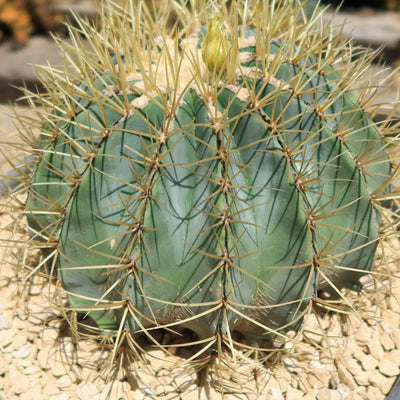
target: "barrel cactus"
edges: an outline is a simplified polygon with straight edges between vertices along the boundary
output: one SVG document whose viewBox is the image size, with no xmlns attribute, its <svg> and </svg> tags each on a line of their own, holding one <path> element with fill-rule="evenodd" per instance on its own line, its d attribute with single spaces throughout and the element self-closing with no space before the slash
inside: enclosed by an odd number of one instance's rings
<svg viewBox="0 0 400 400">
<path fill-rule="evenodd" d="M 291 0 L 257 2 L 236 0 L 227 5 L 223 0 L 163 4 L 153 14 L 142 2 L 129 1 L 123 5 L 109 1 L 102 3 L 100 29 L 83 20 L 71 31 L 72 45 L 60 43 L 66 55 L 66 69 L 42 68 L 47 94 L 28 96 L 46 107 L 41 113 L 41 133 L 34 146 L 35 161 L 25 204 L 30 246 L 42 249 L 42 258 L 32 271 L 51 275 L 66 291 L 71 310 L 94 320 L 100 337 L 114 341 L 115 345 L 127 344 L 136 355 L 141 337 L 160 347 L 159 332 L 164 331 L 179 338 L 190 332 L 197 355 L 244 349 L 270 350 L 285 341 L 288 331 L 296 331 L 320 297 L 335 297 L 345 303 L 341 288 L 359 289 L 359 278 L 373 269 L 376 249 L 387 225 L 382 213 L 382 201 L 391 197 L 392 165 L 388 155 L 384 129 L 375 124 L 368 110 L 367 88 L 360 77 L 372 56 L 359 49 L 357 62 L 349 43 L 334 35 L 332 26 L 323 24 L 318 8 L 310 18 Z M 177 15 L 175 24 L 167 15 L 171 7 Z M 83 45 L 82 36 L 91 46 Z"/>
</svg>

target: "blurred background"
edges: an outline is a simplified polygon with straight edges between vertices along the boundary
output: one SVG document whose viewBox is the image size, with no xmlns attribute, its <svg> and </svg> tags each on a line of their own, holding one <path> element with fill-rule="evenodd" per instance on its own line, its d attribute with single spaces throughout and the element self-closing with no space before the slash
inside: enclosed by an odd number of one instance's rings
<svg viewBox="0 0 400 400">
<path fill-rule="evenodd" d="M 73 20 L 72 13 L 74 12 L 89 18 L 95 18 L 95 0 L 0 0 L 0 103 L 5 104 L 14 102 L 22 93 L 16 88 L 24 85 L 32 90 L 40 89 L 40 85 L 36 78 L 32 64 L 43 64 L 48 62 L 53 65 L 62 65 L 62 58 L 51 38 L 50 32 L 65 37 L 67 33 L 64 23 L 68 20 Z M 337 24 L 345 23 L 344 33 L 352 37 L 356 43 L 373 48 L 384 47 L 380 61 L 385 63 L 386 69 L 380 76 L 389 76 L 396 67 L 400 65 L 400 0 L 343 0 L 343 5 L 340 12 L 334 17 Z M 389 81 L 384 94 L 385 100 L 390 101 L 396 99 L 396 94 L 400 87 L 400 74 L 395 75 Z M 341 2 L 340 0 L 322 0 L 323 4 L 330 7 L 326 13 L 327 19 L 333 14 L 334 10 Z M 313 10 L 317 0 L 309 0 L 309 10 Z M 373 74 L 383 68 L 373 66 L 369 73 Z"/>
</svg>

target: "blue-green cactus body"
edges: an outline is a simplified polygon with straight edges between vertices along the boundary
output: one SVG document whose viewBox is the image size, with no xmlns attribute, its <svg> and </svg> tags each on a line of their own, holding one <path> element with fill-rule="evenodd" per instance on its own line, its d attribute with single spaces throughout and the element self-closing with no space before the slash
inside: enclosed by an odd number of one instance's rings
<svg viewBox="0 0 400 400">
<path fill-rule="evenodd" d="M 307 306 L 320 289 L 356 285 L 362 271 L 372 270 L 381 220 L 373 198 L 387 192 L 391 165 L 378 129 L 357 103 L 354 95 L 341 90 L 339 74 L 332 68 L 308 53 L 296 63 L 290 63 L 290 52 L 302 50 L 273 41 L 269 46 L 270 57 L 282 57 L 280 67 L 259 77 L 256 68 L 262 69 L 261 62 L 255 61 L 256 47 L 250 43 L 240 50 L 250 61 L 243 62 L 234 85 L 221 83 L 214 99 L 206 98 L 195 85 L 188 85 L 177 102 L 173 94 L 162 90 L 153 96 L 135 89 L 139 81 L 129 82 L 130 89 L 123 93 L 113 90 L 116 83 L 108 74 L 93 80 L 88 93 L 98 87 L 99 96 L 79 95 L 88 85 L 83 81 L 75 92 L 76 112 L 69 120 L 56 118 L 39 141 L 46 144 L 36 168 L 27 202 L 31 229 L 39 236 L 48 236 L 59 243 L 57 274 L 68 294 L 72 308 L 88 313 L 103 330 L 117 329 L 122 323 L 133 333 L 152 327 L 189 328 L 203 339 L 235 331 L 252 343 L 261 345 L 263 341 L 297 327 Z M 130 112 L 121 112 L 127 102 L 132 105 Z M 256 37 L 256 31 L 248 28 L 247 35 Z"/>
</svg>

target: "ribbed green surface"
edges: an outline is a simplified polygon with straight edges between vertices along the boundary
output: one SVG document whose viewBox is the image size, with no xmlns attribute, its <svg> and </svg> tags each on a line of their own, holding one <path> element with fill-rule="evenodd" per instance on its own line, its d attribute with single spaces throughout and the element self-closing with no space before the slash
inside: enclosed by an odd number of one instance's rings
<svg viewBox="0 0 400 400">
<path fill-rule="evenodd" d="M 112 106 L 119 95 L 105 96 L 92 102 L 79 99 L 82 109 L 69 121 L 58 122 L 59 136 L 48 144 L 36 169 L 26 207 L 33 212 L 29 219 L 32 229 L 54 235 L 59 241 L 58 275 L 67 291 L 72 307 L 83 311 L 95 303 L 101 310 L 89 312 L 101 328 L 118 328 L 124 309 L 118 302 L 127 300 L 131 311 L 126 321 L 131 331 L 154 326 L 178 323 L 193 330 L 202 340 L 219 332 L 236 331 L 252 343 L 261 344 L 271 330 L 296 328 L 302 311 L 319 289 L 330 287 L 329 280 L 339 287 L 356 285 L 360 275 L 352 270 L 372 270 L 381 217 L 371 202 L 370 195 L 382 193 L 390 174 L 390 163 L 377 128 L 356 103 L 353 95 L 340 92 L 338 74 L 328 65 L 321 71 L 313 70 L 313 56 L 294 65 L 284 61 L 270 82 L 239 76 L 237 89 L 229 86 L 221 90 L 215 106 L 221 114 L 223 129 L 213 126 L 210 107 L 194 89 L 188 89 L 173 116 L 165 116 L 163 103 L 168 96 L 151 98 L 146 106 L 125 117 Z M 235 93 L 240 87 L 252 87 L 262 107 L 254 107 Z M 277 41 L 270 45 L 271 54 L 285 51 Z M 166 141 L 160 140 L 160 132 L 166 132 L 165 123 L 170 124 Z M 290 91 L 295 81 L 302 89 L 300 95 Z M 116 307 L 103 311 L 104 305 L 114 303 Z M 129 94 L 130 102 L 140 95 Z M 254 61 L 242 66 L 255 67 Z M 242 51 L 255 52 L 251 46 Z"/>
</svg>

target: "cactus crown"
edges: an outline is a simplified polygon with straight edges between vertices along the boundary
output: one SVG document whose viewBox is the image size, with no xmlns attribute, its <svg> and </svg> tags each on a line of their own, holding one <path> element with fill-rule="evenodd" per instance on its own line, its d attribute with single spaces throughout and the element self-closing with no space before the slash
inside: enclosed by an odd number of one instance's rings
<svg viewBox="0 0 400 400">
<path fill-rule="evenodd" d="M 322 21 L 319 9 L 308 19 L 300 3 L 289 1 L 232 1 L 229 8 L 223 0 L 164 3 L 152 12 L 141 2 L 131 1 L 123 5 L 110 1 L 102 3 L 100 29 L 79 18 L 77 28 L 70 28 L 72 45 L 59 42 L 67 60 L 64 70 L 42 67 L 41 72 L 47 95 L 27 94 L 32 103 L 46 106 L 47 111 L 40 111 L 40 138 L 33 144 L 37 157 L 25 207 L 30 233 L 30 248 L 46 248 L 33 271 L 51 272 L 66 290 L 73 311 L 93 318 L 103 336 L 114 343 L 114 356 L 124 345 L 137 355 L 142 335 L 161 348 L 156 329 L 179 335 L 188 330 L 194 333 L 194 358 L 227 349 L 236 355 L 239 348 L 248 352 L 280 345 L 316 305 L 327 304 L 318 297 L 320 291 L 334 293 L 346 304 L 341 288 L 356 286 L 362 271 L 370 271 L 374 264 L 374 253 L 382 232 L 382 201 L 390 197 L 391 165 L 383 135 L 387 131 L 385 123 L 379 129 L 366 111 L 372 89 L 361 77 L 373 54 L 353 48 Z M 89 48 L 81 42 L 83 37 L 89 40 Z"/>
</svg>

